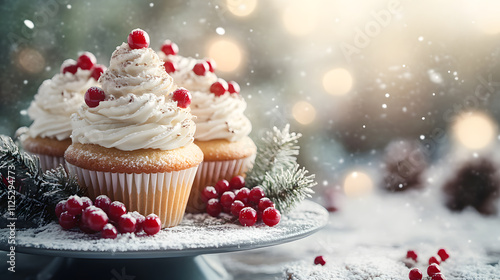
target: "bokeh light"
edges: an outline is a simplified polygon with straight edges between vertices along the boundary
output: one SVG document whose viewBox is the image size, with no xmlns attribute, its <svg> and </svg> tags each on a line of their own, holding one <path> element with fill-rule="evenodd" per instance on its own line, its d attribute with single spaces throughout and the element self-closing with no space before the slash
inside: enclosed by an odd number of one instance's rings
<svg viewBox="0 0 500 280">
<path fill-rule="evenodd" d="M 292 110 L 292 114 L 295 120 L 301 124 L 306 125 L 311 123 L 315 120 L 316 116 L 316 109 L 309 103 L 305 101 L 299 101 L 294 105 Z"/>
<path fill-rule="evenodd" d="M 469 149 L 478 150 L 487 147 L 494 141 L 497 130 L 495 122 L 487 115 L 481 112 L 466 112 L 457 117 L 453 125 L 453 133 L 455 138 L 460 144 Z"/>
<path fill-rule="evenodd" d="M 321 10 L 319 5 L 317 1 L 307 1 L 296 0 L 286 3 L 289 5 L 284 9 L 282 18 L 284 26 L 287 31 L 293 35 L 299 36 L 306 35 L 314 31 L 318 24 L 319 14 Z"/>
<path fill-rule="evenodd" d="M 343 95 L 347 93 L 352 89 L 353 83 L 353 79 L 350 73 L 345 69 L 341 68 L 337 68 L 329 71 L 324 74 L 322 83 L 323 83 L 324 90 L 333 95 Z"/>
<path fill-rule="evenodd" d="M 31 73 L 38 73 L 42 71 L 44 69 L 46 61 L 40 52 L 34 49 L 28 48 L 26 48 L 19 52 L 18 57 L 18 62 L 20 67 L 25 71 Z"/>
<path fill-rule="evenodd" d="M 227 0 L 227 7 L 231 13 L 237 16 L 244 17 L 250 15 L 255 9 L 257 5 L 257 0 Z"/>
<path fill-rule="evenodd" d="M 235 70 L 241 65 L 243 57 L 242 48 L 235 42 L 231 40 L 225 39 L 217 39 L 209 45 L 208 52 L 208 57 L 212 58 L 216 61 L 217 65 L 217 70 L 225 72 L 230 72 Z"/>
<path fill-rule="evenodd" d="M 374 185 L 373 181 L 368 174 L 358 171 L 354 171 L 347 175 L 344 181 L 343 189 L 345 194 L 349 197 L 357 197 L 362 196 L 371 192 Z"/>
</svg>

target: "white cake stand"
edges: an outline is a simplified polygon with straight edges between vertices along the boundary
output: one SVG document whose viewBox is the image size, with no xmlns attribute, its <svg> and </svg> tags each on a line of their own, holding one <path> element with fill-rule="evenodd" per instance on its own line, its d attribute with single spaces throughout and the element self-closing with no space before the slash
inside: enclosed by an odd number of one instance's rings
<svg viewBox="0 0 500 280">
<path fill-rule="evenodd" d="M 30 254 L 32 260 L 34 255 L 55 257 L 50 264 L 41 269 L 34 279 L 119 279 L 227 279 L 231 278 L 217 261 L 207 256 L 209 254 L 247 250 L 271 246 L 293 241 L 311 235 L 327 224 L 329 214 L 322 206 L 310 201 L 305 201 L 282 219 L 276 227 L 268 227 L 263 224 L 251 227 L 243 227 L 228 216 L 216 219 L 204 214 L 187 214 L 179 226 L 163 230 L 155 236 L 122 235 L 114 240 L 102 239 L 97 235 L 90 235 L 75 231 L 64 231 L 55 223 L 36 229 L 19 230 L 16 234 L 16 253 Z M 0 232 L 0 250 L 7 250 L 11 247 L 7 242 L 8 231 L 3 229 Z"/>
</svg>

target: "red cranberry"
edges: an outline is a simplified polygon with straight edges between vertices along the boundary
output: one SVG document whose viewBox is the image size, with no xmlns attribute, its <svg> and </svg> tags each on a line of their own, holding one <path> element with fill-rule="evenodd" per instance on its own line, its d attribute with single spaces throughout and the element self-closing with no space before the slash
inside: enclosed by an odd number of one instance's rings
<svg viewBox="0 0 500 280">
<path fill-rule="evenodd" d="M 78 66 L 76 65 L 68 65 L 63 68 L 62 73 L 64 74 L 68 72 L 74 75 L 74 73 L 75 75 L 78 69 Z"/>
<path fill-rule="evenodd" d="M 149 46 L 150 41 L 148 33 L 143 30 L 139 29 L 135 29 L 131 31 L 131 32 L 128 36 L 128 44 L 131 49 L 138 49 L 150 47 Z"/>
<path fill-rule="evenodd" d="M 101 232 L 101 237 L 107 239 L 114 239 L 116 238 L 118 234 L 117 230 L 114 225 L 107 223 L 103 228 Z"/>
<path fill-rule="evenodd" d="M 191 104 L 192 96 L 191 98 L 191 93 L 186 89 L 181 87 L 181 88 L 176 89 L 173 93 L 173 100 L 177 102 L 177 106 L 181 108 L 186 108 Z"/>
<path fill-rule="evenodd" d="M 272 207 L 269 207 L 263 211 L 262 214 L 262 220 L 267 226 L 272 227 L 276 225 L 280 222 L 281 216 L 280 212 L 276 209 Z"/>
<path fill-rule="evenodd" d="M 236 217 L 239 217 L 240 212 L 245 206 L 246 205 L 242 202 L 238 200 L 236 200 L 232 203 L 231 208 L 231 214 Z"/>
<path fill-rule="evenodd" d="M 105 94 L 103 90 L 101 88 L 97 87 L 90 87 L 86 92 L 84 97 L 85 101 L 86 104 L 91 108 L 97 107 L 98 106 L 100 102 L 105 100 Z"/>
<path fill-rule="evenodd" d="M 266 197 L 262 197 L 264 198 L 261 198 L 258 205 L 258 209 L 261 211 L 263 211 L 268 208 L 271 207 L 275 207 L 274 203 L 268 198 Z"/>
<path fill-rule="evenodd" d="M 56 205 L 55 209 L 55 213 L 58 218 L 60 217 L 61 213 L 67 211 L 66 206 L 66 200 L 63 200 L 59 202 Z"/>
<path fill-rule="evenodd" d="M 103 72 L 107 69 L 104 65 L 98 64 L 93 67 L 95 68 L 92 68 L 91 77 L 98 81 Z"/>
<path fill-rule="evenodd" d="M 199 76 L 203 76 L 205 75 L 208 70 L 209 72 L 209 67 L 208 63 L 204 62 L 200 62 L 200 63 L 195 64 L 193 68 L 193 72 L 197 75 Z"/>
<path fill-rule="evenodd" d="M 95 211 L 101 210 L 101 209 L 95 206 L 90 206 L 86 208 L 85 208 L 83 212 L 82 213 L 80 224 L 85 224 L 83 225 L 88 226 L 89 222 L 88 218 L 89 218 L 91 213 Z"/>
<path fill-rule="evenodd" d="M 136 231 L 134 232 L 138 233 L 142 231 L 143 229 L 145 218 L 143 215 L 136 211 L 135 211 L 130 214 L 136 219 Z"/>
<path fill-rule="evenodd" d="M 408 258 L 414 260 L 416 262 L 417 262 L 417 258 L 418 256 L 416 252 L 412 250 L 408 250 L 407 253 L 406 258 Z"/>
<path fill-rule="evenodd" d="M 79 196 L 73 195 L 67 199 L 66 206 L 66 211 L 67 211 L 71 214 L 76 216 L 81 214 L 84 208 L 83 207 L 83 203 L 82 199 Z"/>
<path fill-rule="evenodd" d="M 235 199 L 235 195 L 234 193 L 230 191 L 227 191 L 223 193 L 220 198 L 220 204 L 221 204 L 223 208 L 230 208 Z"/>
<path fill-rule="evenodd" d="M 206 202 L 211 199 L 213 198 L 217 198 L 219 197 L 217 192 L 215 188 L 211 186 L 208 186 L 203 189 L 201 197 L 204 202 Z"/>
<path fill-rule="evenodd" d="M 235 193 L 235 200 L 239 200 L 246 204 L 248 203 L 248 199 L 250 191 L 248 188 L 244 187 L 245 188 L 242 188 Z"/>
<path fill-rule="evenodd" d="M 75 216 L 75 215 L 70 214 L 68 211 L 63 211 L 59 217 L 59 223 L 62 228 L 68 230 L 74 228 L 77 224 L 77 220 Z"/>
<path fill-rule="evenodd" d="M 240 189 L 244 187 L 245 187 L 245 181 L 243 177 L 239 175 L 232 178 L 229 183 L 231 188 L 234 189 Z"/>
<path fill-rule="evenodd" d="M 213 73 L 214 73 L 216 67 L 216 63 L 215 62 L 213 59 L 210 58 L 206 60 L 206 64 L 207 63 L 209 67 L 209 71 Z"/>
<path fill-rule="evenodd" d="M 174 43 L 169 40 L 165 40 L 162 45 L 161 50 L 166 55 L 176 55 L 179 51 L 178 45 Z"/>
<path fill-rule="evenodd" d="M 83 204 L 83 209 L 87 209 L 86 208 L 91 206 L 93 205 L 92 201 L 89 197 L 83 196 L 85 197 L 81 197 Z"/>
<path fill-rule="evenodd" d="M 136 226 L 137 222 L 135 218 L 130 214 L 125 214 L 121 216 L 118 221 L 118 227 L 120 232 L 123 233 L 132 233 L 136 231 Z"/>
<path fill-rule="evenodd" d="M 440 263 L 440 261 L 434 256 L 433 256 L 429 258 L 428 264 L 430 265 L 434 263 L 439 265 Z"/>
<path fill-rule="evenodd" d="M 422 272 L 417 268 L 414 268 L 410 270 L 409 275 L 409 280 L 421 280 L 423 276 Z"/>
<path fill-rule="evenodd" d="M 235 93 L 233 94 L 238 94 L 240 92 L 240 88 L 239 84 L 234 81 L 230 81 L 229 83 L 228 81 L 228 90 L 231 94 Z"/>
<path fill-rule="evenodd" d="M 170 74 L 171 73 L 175 72 L 176 70 L 174 63 L 170 61 L 165 61 L 164 64 L 165 71 Z"/>
<path fill-rule="evenodd" d="M 219 180 L 214 186 L 218 194 L 222 194 L 226 192 L 226 191 L 230 191 L 229 182 L 227 180 L 223 179 L 221 180 Z"/>
<path fill-rule="evenodd" d="M 90 70 L 96 63 L 96 59 L 94 55 L 92 53 L 88 52 L 85 52 L 79 56 L 77 60 L 77 66 L 82 69 L 85 70 Z"/>
<path fill-rule="evenodd" d="M 108 213 L 109 207 L 111 203 L 111 199 L 106 195 L 99 195 L 95 200 L 95 206 L 101 208 L 104 212 Z"/>
<path fill-rule="evenodd" d="M 218 217 L 222 210 L 222 207 L 219 201 L 220 200 L 216 198 L 212 198 L 207 202 L 206 211 L 209 215 L 214 217 Z"/>
<path fill-rule="evenodd" d="M 100 209 L 95 211 L 90 212 L 86 219 L 87 220 L 87 224 L 90 229 L 94 231 L 101 231 L 103 228 L 108 222 L 108 217 L 105 212 Z"/>
<path fill-rule="evenodd" d="M 444 249 L 439 249 L 437 253 L 439 257 L 440 257 L 443 262 L 447 260 L 449 257 L 449 256 L 448 252 Z"/>
<path fill-rule="evenodd" d="M 224 94 L 225 94 L 228 89 L 228 85 L 226 81 L 220 78 L 210 86 L 210 92 L 214 94 L 216 95 L 214 96 L 220 96 Z"/>
<path fill-rule="evenodd" d="M 440 268 L 438 264 L 432 263 L 434 264 L 430 264 L 427 269 L 427 273 L 429 276 L 433 276 L 434 274 L 439 273 L 441 272 Z"/>
<path fill-rule="evenodd" d="M 145 218 L 144 225 L 144 231 L 149 235 L 153 235 L 157 233 L 161 230 L 161 222 L 160 218 L 156 215 L 154 214 L 150 214 Z"/>
<path fill-rule="evenodd" d="M 244 226 L 251 226 L 255 224 L 257 220 L 257 211 L 254 209 L 250 207 L 245 207 L 240 211 L 239 216 L 239 222 Z"/>
<path fill-rule="evenodd" d="M 249 201 L 252 202 L 257 205 L 259 204 L 261 198 L 265 197 L 265 194 L 263 189 L 262 188 L 262 187 L 257 186 L 253 188 L 252 189 L 249 194 Z"/>
<path fill-rule="evenodd" d="M 122 202 L 117 201 L 113 201 L 109 206 L 108 211 L 108 215 L 111 220 L 117 222 L 121 216 L 127 213 L 127 210 L 125 206 Z"/>
<path fill-rule="evenodd" d="M 320 265 L 324 266 L 326 263 L 326 262 L 323 256 L 317 256 L 314 260 L 314 264 L 316 265 Z"/>
<path fill-rule="evenodd" d="M 434 274 L 432 277 L 432 280 L 446 280 L 443 274 L 441 273 L 436 273 L 438 274 Z"/>
</svg>

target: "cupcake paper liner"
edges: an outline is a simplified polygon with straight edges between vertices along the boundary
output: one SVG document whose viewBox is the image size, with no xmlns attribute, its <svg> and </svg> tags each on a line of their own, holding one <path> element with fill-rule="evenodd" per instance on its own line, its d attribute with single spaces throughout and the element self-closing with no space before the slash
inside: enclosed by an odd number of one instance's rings
<svg viewBox="0 0 500 280">
<path fill-rule="evenodd" d="M 40 160 L 40 165 L 43 172 L 47 170 L 49 170 L 54 169 L 60 165 L 62 165 L 64 169 L 65 167 L 65 162 L 64 157 L 59 157 L 46 155 L 33 153 L 29 154 L 36 155 Z"/>
<path fill-rule="evenodd" d="M 136 211 L 145 216 L 154 213 L 158 215 L 162 223 L 162 228 L 167 227 L 173 227 L 179 224 L 183 217 L 192 185 L 198 166 L 183 170 L 163 173 L 119 173 L 105 172 L 89 170 L 66 163 L 70 174 L 75 174 L 78 178 L 80 185 L 87 188 L 89 197 L 94 200 L 98 196 L 102 194 L 107 195 L 113 201 L 120 201 L 124 203 L 128 211 Z"/>
<path fill-rule="evenodd" d="M 252 166 L 256 155 L 253 155 L 242 159 L 221 161 L 205 161 L 201 163 L 198 169 L 189 198 L 186 210 L 186 212 L 193 213 L 197 213 L 204 212 L 206 206 L 201 197 L 202 190 L 207 186 L 213 186 L 218 181 L 224 179 L 229 180 L 233 177 L 239 175 L 244 175 Z"/>
</svg>

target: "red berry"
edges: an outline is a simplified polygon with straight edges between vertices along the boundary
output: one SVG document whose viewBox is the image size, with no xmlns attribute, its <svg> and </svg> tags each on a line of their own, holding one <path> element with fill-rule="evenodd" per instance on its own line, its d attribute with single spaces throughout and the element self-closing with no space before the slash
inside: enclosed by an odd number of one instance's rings
<svg viewBox="0 0 500 280">
<path fill-rule="evenodd" d="M 77 224 L 77 220 L 75 216 L 75 215 L 70 214 L 68 211 L 63 211 L 59 217 L 59 223 L 63 229 L 70 229 L 74 228 Z"/>
<path fill-rule="evenodd" d="M 84 208 L 83 207 L 83 203 L 82 199 L 79 196 L 73 195 L 67 199 L 66 206 L 66 211 L 67 211 L 71 214 L 76 216 L 81 214 Z"/>
<path fill-rule="evenodd" d="M 144 231 L 149 235 L 153 235 L 157 233 L 161 230 L 161 221 L 158 216 L 154 214 L 149 214 L 145 219 L 143 227 L 144 227 Z"/>
<path fill-rule="evenodd" d="M 261 198 L 258 205 L 258 209 L 261 211 L 263 211 L 268 208 L 271 207 L 275 207 L 274 203 L 268 198 L 266 197 L 262 197 L 264 198 Z"/>
<path fill-rule="evenodd" d="M 64 74 L 68 72 L 72 74 L 75 74 L 77 72 L 78 68 L 79 67 L 75 64 L 73 65 L 69 65 L 64 67 L 62 71 L 63 75 Z"/>
<path fill-rule="evenodd" d="M 100 208 L 101 209 L 105 212 L 108 213 L 109 207 L 111 203 L 111 199 L 108 196 L 104 195 L 99 195 L 95 200 L 95 206 Z"/>
<path fill-rule="evenodd" d="M 120 232 L 123 233 L 132 233 L 136 231 L 136 226 L 137 222 L 135 218 L 130 214 L 125 214 L 121 216 L 118 221 L 118 227 Z"/>
<path fill-rule="evenodd" d="M 125 206 L 122 202 L 117 201 L 113 201 L 109 206 L 108 211 L 108 215 L 111 220 L 117 222 L 121 216 L 127 213 L 127 210 Z"/>
<path fill-rule="evenodd" d="M 436 275 L 435 273 L 432 277 L 432 280 L 446 280 L 443 274 L 439 273 L 438 273 Z"/>
<path fill-rule="evenodd" d="M 245 187 L 245 181 L 243 177 L 239 175 L 232 178 L 229 183 L 232 190 L 233 189 L 240 189 L 244 187 Z"/>
<path fill-rule="evenodd" d="M 165 61 L 164 64 L 165 71 L 170 74 L 171 73 L 172 73 L 176 71 L 175 64 L 174 66 L 173 62 L 169 61 Z"/>
<path fill-rule="evenodd" d="M 440 263 L 440 261 L 434 256 L 433 256 L 429 258 L 428 264 L 430 265 L 434 263 L 439 265 Z"/>
<path fill-rule="evenodd" d="M 82 224 L 88 227 L 89 222 L 88 219 L 89 218 L 91 213 L 95 211 L 101 210 L 101 209 L 95 206 L 90 206 L 86 208 L 85 208 L 83 212 L 82 213 L 81 219 L 80 221 L 80 225 L 82 225 Z"/>
<path fill-rule="evenodd" d="M 105 100 L 105 94 L 103 90 L 101 88 L 97 87 L 90 87 L 86 92 L 84 97 L 85 101 L 85 102 L 89 107 L 93 108 L 98 106 L 100 102 Z"/>
<path fill-rule="evenodd" d="M 204 62 L 200 62 L 200 63 L 195 64 L 193 68 L 193 72 L 197 75 L 199 76 L 203 76 L 205 75 L 208 70 L 209 72 L 209 67 L 208 63 Z"/>
<path fill-rule="evenodd" d="M 145 218 L 143 215 L 136 211 L 135 211 L 130 214 L 136 219 L 136 230 L 135 232 L 137 233 L 143 230 L 143 229 Z"/>
<path fill-rule="evenodd" d="M 232 95 L 233 93 L 238 94 L 240 92 L 240 88 L 239 84 L 234 81 L 230 81 L 229 83 L 228 81 L 228 90 Z"/>
<path fill-rule="evenodd" d="M 101 232 L 101 237 L 107 239 L 114 239 L 116 238 L 118 234 L 117 230 L 114 225 L 107 223 L 103 228 Z"/>
<path fill-rule="evenodd" d="M 209 71 L 213 73 L 214 73 L 216 66 L 216 64 L 214 60 L 212 59 L 207 59 L 206 62 L 207 63 L 209 67 Z"/>
<path fill-rule="evenodd" d="M 280 222 L 281 216 L 280 212 L 276 209 L 272 207 L 269 207 L 263 211 L 262 214 L 262 220 L 267 226 L 272 227 L 276 225 Z"/>
<path fill-rule="evenodd" d="M 324 266 L 326 263 L 326 262 L 323 256 L 317 256 L 314 260 L 314 264 L 316 265 L 320 265 Z"/>
<path fill-rule="evenodd" d="M 244 226 L 251 226 L 255 224 L 257 220 L 257 211 L 254 209 L 250 207 L 245 207 L 240 211 L 239 216 L 239 222 Z"/>
<path fill-rule="evenodd" d="M 409 275 L 409 279 L 412 280 L 421 280 L 423 276 L 422 272 L 417 268 L 414 268 L 410 270 Z"/>
<path fill-rule="evenodd" d="M 66 208 L 66 200 L 63 200 L 59 202 L 56 205 L 55 209 L 55 213 L 58 218 L 60 217 L 61 213 L 67 211 Z"/>
<path fill-rule="evenodd" d="M 85 70 L 90 70 L 96 63 L 96 59 L 94 55 L 92 53 L 88 52 L 85 52 L 79 56 L 77 60 L 77 66 L 82 69 Z"/>
<path fill-rule="evenodd" d="M 83 204 L 83 209 L 87 209 L 86 208 L 91 206 L 93 205 L 92 200 L 88 197 L 81 197 Z"/>
<path fill-rule="evenodd" d="M 161 51 L 165 53 L 165 55 L 176 55 L 179 51 L 179 49 L 177 45 L 169 40 L 165 40 L 161 48 Z"/>
<path fill-rule="evenodd" d="M 187 89 L 180 87 L 173 92 L 173 100 L 177 102 L 177 106 L 181 108 L 186 108 L 191 104 L 191 100 L 192 100 L 191 94 Z"/>
<path fill-rule="evenodd" d="M 218 217 L 222 210 L 222 207 L 219 201 L 219 199 L 215 198 L 211 198 L 207 203 L 206 212 L 210 215 L 214 217 Z"/>
<path fill-rule="evenodd" d="M 210 92 L 214 94 L 216 95 L 214 96 L 220 96 L 224 94 L 225 94 L 228 89 L 228 85 L 226 81 L 220 78 L 210 86 Z"/>
<path fill-rule="evenodd" d="M 263 189 L 261 188 L 263 187 L 256 186 L 250 190 L 249 197 L 248 197 L 250 202 L 252 202 L 257 205 L 259 204 L 261 198 L 265 197 L 265 194 Z"/>
<path fill-rule="evenodd" d="M 107 69 L 104 65 L 98 64 L 93 67 L 95 68 L 92 68 L 91 77 L 98 81 L 103 72 Z"/>
<path fill-rule="evenodd" d="M 208 186 L 203 189 L 201 197 L 204 202 L 209 202 L 207 201 L 213 198 L 217 198 L 219 197 L 217 192 L 215 188 L 211 186 Z"/>
<path fill-rule="evenodd" d="M 235 200 L 239 200 L 246 204 L 248 203 L 248 199 L 250 191 L 248 188 L 245 187 L 240 189 L 236 192 L 235 193 Z"/>
<path fill-rule="evenodd" d="M 437 253 L 439 257 L 440 257 L 443 262 L 447 260 L 449 257 L 449 256 L 448 252 L 444 249 L 439 249 Z"/>
<path fill-rule="evenodd" d="M 88 216 L 87 217 L 87 224 L 90 229 L 94 231 L 101 231 L 103 228 L 108 222 L 108 217 L 104 211 L 100 209 L 95 211 L 90 212 Z"/>
<path fill-rule="evenodd" d="M 223 194 L 227 191 L 230 191 L 229 182 L 227 180 L 223 179 L 221 180 L 219 180 L 214 186 L 218 194 Z"/>
<path fill-rule="evenodd" d="M 427 273 L 429 276 L 433 276 L 434 274 L 439 273 L 441 272 L 440 268 L 438 264 L 432 263 L 434 264 L 430 264 L 427 269 Z"/>
<path fill-rule="evenodd" d="M 416 262 L 417 262 L 417 258 L 418 256 L 416 252 L 412 250 L 408 250 L 407 253 L 406 258 L 408 258 L 414 260 Z"/>
<path fill-rule="evenodd" d="M 234 193 L 230 191 L 225 191 L 220 198 L 220 203 L 223 208 L 230 208 L 235 199 L 235 195 Z"/>
<path fill-rule="evenodd" d="M 131 31 L 131 32 L 128 36 L 128 44 L 131 49 L 138 49 L 150 47 L 149 46 L 150 41 L 148 33 L 143 30 L 139 29 L 135 29 Z"/>
<path fill-rule="evenodd" d="M 245 206 L 246 205 L 242 202 L 238 200 L 236 200 L 232 203 L 231 208 L 231 214 L 236 217 L 239 217 L 240 212 Z"/>
</svg>

